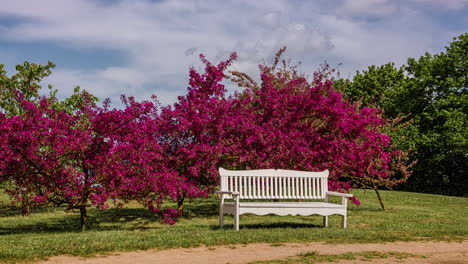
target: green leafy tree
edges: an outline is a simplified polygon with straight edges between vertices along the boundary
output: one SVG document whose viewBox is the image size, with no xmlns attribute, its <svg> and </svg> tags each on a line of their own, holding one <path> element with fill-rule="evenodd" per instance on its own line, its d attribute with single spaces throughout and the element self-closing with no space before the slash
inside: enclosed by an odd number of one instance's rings
<svg viewBox="0 0 468 264">
<path fill-rule="evenodd" d="M 468 182 L 466 175 L 468 146 L 467 142 L 468 134 L 468 96 L 467 92 L 468 76 L 468 33 L 455 37 L 445 51 L 434 55 L 427 53 L 418 59 L 408 58 L 407 64 L 397 69 L 392 62 L 378 67 L 370 66 L 367 71 L 358 72 L 352 81 L 339 79 L 339 83 L 347 96 L 354 101 L 361 100 L 363 105 L 379 105 L 384 111 L 386 117 L 393 118 L 399 117 L 411 123 L 393 132 L 392 139 L 400 147 L 414 150 L 413 160 L 418 160 L 418 164 L 414 168 L 413 175 L 410 179 L 402 188 L 409 190 L 462 196 L 467 194 Z"/>
<path fill-rule="evenodd" d="M 41 96 L 39 91 L 43 88 L 40 83 L 43 79 L 51 74 L 55 64 L 49 61 L 46 65 L 43 65 L 32 63 L 26 61 L 21 65 L 17 65 L 16 68 L 17 73 L 9 77 L 4 69 L 4 65 L 0 63 L 0 111 L 8 116 L 20 115 L 23 113 L 23 109 L 20 103 L 22 100 L 26 100 L 35 103 L 39 101 Z M 78 85 L 71 96 L 61 101 L 56 99 L 51 103 L 53 107 L 59 110 L 65 110 L 70 113 L 75 110 L 79 109 L 85 100 L 90 100 L 94 103 L 98 101 L 98 98 L 92 95 L 85 90 L 81 90 Z M 49 97 L 56 98 L 57 90 L 48 85 L 48 89 Z"/>
</svg>

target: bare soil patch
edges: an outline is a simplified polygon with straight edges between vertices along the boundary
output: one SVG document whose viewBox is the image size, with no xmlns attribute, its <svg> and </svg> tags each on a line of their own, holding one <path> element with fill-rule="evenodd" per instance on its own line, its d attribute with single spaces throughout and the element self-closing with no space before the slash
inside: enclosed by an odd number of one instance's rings
<svg viewBox="0 0 468 264">
<path fill-rule="evenodd" d="M 46 261 L 39 262 L 43 264 L 121 264 L 127 263 L 142 264 L 150 263 L 179 264 L 189 263 L 194 264 L 218 263 L 223 264 L 237 264 L 286 258 L 308 251 L 316 251 L 320 254 L 341 254 L 349 252 L 377 251 L 381 252 L 386 251 L 404 252 L 419 255 L 424 255 L 426 258 L 412 258 L 398 259 L 394 258 L 374 259 L 370 261 L 356 260 L 344 260 L 337 262 L 341 264 L 360 263 L 401 263 L 468 264 L 468 240 L 461 242 L 403 242 L 356 244 L 328 244 L 319 242 L 270 244 L 265 243 L 242 245 L 237 245 L 213 247 L 183 248 L 164 250 L 153 250 L 129 252 L 116 252 L 109 255 L 86 258 L 70 256 L 55 256 Z"/>
</svg>

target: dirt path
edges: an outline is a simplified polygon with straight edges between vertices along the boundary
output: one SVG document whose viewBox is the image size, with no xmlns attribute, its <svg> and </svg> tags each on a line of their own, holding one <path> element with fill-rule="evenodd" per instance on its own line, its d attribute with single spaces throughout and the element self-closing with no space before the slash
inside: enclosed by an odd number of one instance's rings
<svg viewBox="0 0 468 264">
<path fill-rule="evenodd" d="M 41 262 L 41 264 L 120 264 L 128 263 L 135 264 L 157 263 L 166 264 L 182 264 L 186 263 L 197 264 L 217 263 L 224 264 L 228 263 L 233 264 L 247 263 L 259 260 L 264 260 L 283 259 L 290 256 L 294 256 L 300 252 L 311 251 L 316 251 L 320 254 L 340 254 L 348 252 L 377 251 L 392 251 L 403 252 L 426 256 L 426 258 L 408 258 L 400 260 L 394 258 L 374 259 L 371 261 L 355 261 L 345 260 L 338 262 L 342 264 L 355 263 L 417 263 L 452 264 L 468 264 L 468 240 L 460 243 L 454 242 L 403 242 L 360 244 L 326 244 L 318 242 L 304 243 L 287 243 L 278 245 L 266 244 L 257 244 L 211 247 L 209 248 L 205 247 L 185 249 L 184 248 L 156 251 L 152 250 L 131 252 L 122 252 L 114 253 L 108 256 L 104 256 L 92 258 L 85 258 L 66 256 L 51 257 L 48 261 Z"/>
</svg>

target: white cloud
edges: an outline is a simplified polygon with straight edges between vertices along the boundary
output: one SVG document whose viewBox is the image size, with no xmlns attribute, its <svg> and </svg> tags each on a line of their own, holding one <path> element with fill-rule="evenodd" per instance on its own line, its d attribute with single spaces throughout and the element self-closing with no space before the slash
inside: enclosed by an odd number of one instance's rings
<svg viewBox="0 0 468 264">
<path fill-rule="evenodd" d="M 386 0 L 344 0 L 343 4 L 337 9 L 337 13 L 341 16 L 357 17 L 364 16 L 376 16 L 378 17 L 383 16 L 387 16 L 393 14 L 397 9 L 396 5 L 392 1 Z"/>
<path fill-rule="evenodd" d="M 468 0 L 412 0 L 420 4 L 429 5 L 431 5 L 440 8 L 444 8 L 452 10 L 460 10 L 464 8 L 468 5 Z"/>
<path fill-rule="evenodd" d="M 116 50 L 129 59 L 122 65 L 116 65 L 94 70 L 57 68 L 49 81 L 65 93 L 71 93 L 74 85 L 79 85 L 102 98 L 110 96 L 115 103 L 121 93 L 133 94 L 139 99 L 154 93 L 168 103 L 184 93 L 187 85 L 188 68 L 193 65 L 201 69 L 197 54 L 202 53 L 215 62 L 227 58 L 230 52 L 237 51 L 240 57 L 235 67 L 252 75 L 258 74 L 257 65 L 265 61 L 270 62 L 280 47 L 287 45 L 286 55 L 296 61 L 301 61 L 305 71 L 311 72 L 326 59 L 332 63 L 344 62 L 343 71 L 350 72 L 374 64 L 382 64 L 392 60 L 401 63 L 409 56 L 420 56 L 422 52 L 446 44 L 453 36 L 429 17 L 413 6 L 405 6 L 405 2 L 382 0 L 358 0 L 338 2 L 249 0 L 233 1 L 145 1 L 123 0 L 106 5 L 90 0 L 15 0 L 0 4 L 0 15 L 27 18 L 21 23 L 0 27 L 0 40 L 19 41 L 27 43 L 40 41 L 78 49 L 94 48 Z M 453 9 L 463 7 L 468 0 L 454 0 L 445 2 L 448 7 Z M 445 41 L 440 45 L 434 45 L 434 36 Z M 379 18 L 374 21 L 359 18 Z M 437 1 L 427 0 L 435 5 Z"/>
<path fill-rule="evenodd" d="M 270 12 L 263 14 L 256 19 L 255 21 L 258 25 L 273 29 L 279 27 L 281 24 L 281 13 L 279 12 Z"/>
</svg>

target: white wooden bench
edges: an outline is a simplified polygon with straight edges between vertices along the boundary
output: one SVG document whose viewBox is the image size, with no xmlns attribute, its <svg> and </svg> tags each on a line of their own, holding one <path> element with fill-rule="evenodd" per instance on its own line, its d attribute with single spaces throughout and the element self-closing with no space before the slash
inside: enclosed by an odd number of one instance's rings
<svg viewBox="0 0 468 264">
<path fill-rule="evenodd" d="M 300 215 L 304 216 L 315 215 L 319 215 L 323 216 L 323 225 L 328 228 L 328 216 L 337 214 L 342 216 L 342 227 L 346 229 L 347 205 L 347 198 L 352 197 L 354 195 L 328 191 L 328 181 L 329 171 L 327 170 L 320 172 L 307 172 L 303 171 L 266 169 L 258 170 L 228 170 L 221 168 L 219 170 L 220 178 L 220 190 L 216 192 L 220 198 L 219 213 L 219 226 L 223 227 L 225 214 L 234 216 L 234 225 L 236 230 L 239 230 L 239 216 L 248 213 L 259 215 L 273 214 L 282 216 L 287 215 Z M 328 199 L 331 195 L 343 197 L 341 204 L 329 203 Z M 272 202 L 271 199 L 278 200 L 315 200 L 319 199 L 324 201 L 278 202 Z M 232 198 L 232 202 L 225 201 Z M 246 199 L 255 201 L 241 201 Z"/>
</svg>

